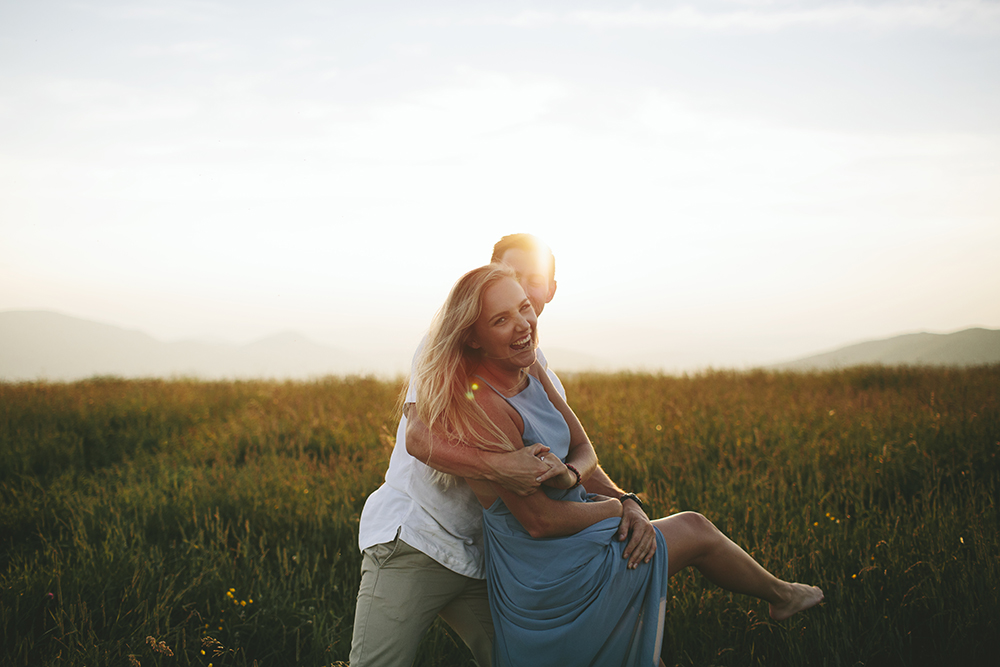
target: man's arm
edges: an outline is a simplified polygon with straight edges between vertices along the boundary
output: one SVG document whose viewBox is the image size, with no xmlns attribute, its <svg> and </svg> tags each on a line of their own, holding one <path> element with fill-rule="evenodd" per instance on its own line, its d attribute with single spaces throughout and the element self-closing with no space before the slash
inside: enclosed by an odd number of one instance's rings
<svg viewBox="0 0 1000 667">
<path fill-rule="evenodd" d="M 626 540 L 631 532 L 631 536 L 622 556 L 629 559 L 629 565 L 634 568 L 639 562 L 649 562 L 656 550 L 655 530 L 643 509 L 633 499 L 626 499 L 622 502 L 623 510 L 622 520 L 619 527 L 618 536 L 619 541 Z M 625 492 L 614 483 L 599 465 L 585 482 L 584 486 L 588 493 L 594 493 L 619 499 Z"/>
<path fill-rule="evenodd" d="M 540 484 L 558 472 L 538 457 L 550 450 L 540 443 L 512 452 L 491 452 L 449 441 L 428 430 L 426 426 L 417 416 L 412 404 L 408 404 L 405 440 L 407 452 L 419 460 L 441 472 L 465 478 L 491 481 L 520 496 L 529 496 L 539 489 Z"/>
<path fill-rule="evenodd" d="M 605 498 L 590 502 L 580 502 L 553 500 L 544 493 L 539 493 L 525 497 L 510 494 L 501 487 L 495 487 L 506 506 L 533 538 L 542 538 L 572 535 L 606 518 L 620 518 L 622 513 L 622 505 L 616 498 Z"/>
</svg>

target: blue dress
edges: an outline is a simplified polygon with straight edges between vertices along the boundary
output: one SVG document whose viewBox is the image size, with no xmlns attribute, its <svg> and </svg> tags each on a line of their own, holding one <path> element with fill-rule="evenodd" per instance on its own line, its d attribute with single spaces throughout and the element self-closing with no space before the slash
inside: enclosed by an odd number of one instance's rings
<svg viewBox="0 0 1000 667">
<path fill-rule="evenodd" d="M 533 539 L 499 498 L 484 513 L 484 545 L 489 599 L 495 630 L 493 667 L 545 665 L 657 667 L 662 641 L 667 585 L 667 547 L 661 533 L 656 530 L 657 550 L 652 561 L 630 571 L 622 554 L 626 543 L 616 540 L 619 518 L 605 519 L 571 536 Z M 536 378 L 529 376 L 529 387 L 507 401 L 520 413 L 525 425 L 523 440 L 526 446 L 541 441 L 565 461 L 570 443 L 570 431 L 563 417 L 548 398 L 543 386 Z M 561 490 L 541 487 L 553 499 L 587 503 L 588 499 L 583 487 Z"/>
</svg>

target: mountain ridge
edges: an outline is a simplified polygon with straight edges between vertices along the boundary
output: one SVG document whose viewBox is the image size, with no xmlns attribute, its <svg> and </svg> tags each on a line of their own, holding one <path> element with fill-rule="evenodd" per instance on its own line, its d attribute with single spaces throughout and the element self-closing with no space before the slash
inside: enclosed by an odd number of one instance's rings
<svg viewBox="0 0 1000 667">
<path fill-rule="evenodd" d="M 100 375 L 113 375 L 125 377 L 197 377 L 207 379 L 228 379 L 257 377 L 302 379 L 325 375 L 361 372 L 360 358 L 343 350 L 315 342 L 296 332 L 282 332 L 242 345 L 194 340 L 165 342 L 141 332 L 47 311 L 9 311 L 0 313 L 0 379 L 10 381 L 42 379 L 69 381 Z"/>
<path fill-rule="evenodd" d="M 819 370 L 871 364 L 894 365 L 928 365 L 967 366 L 1000 363 L 1000 330 L 974 327 L 947 334 L 938 334 L 923 332 L 904 334 L 890 338 L 865 341 L 838 348 L 834 350 L 772 365 L 767 368 L 778 370 Z"/>
<path fill-rule="evenodd" d="M 145 377 L 191 377 L 203 379 L 308 379 L 329 375 L 386 374 L 384 355 L 360 354 L 318 342 L 296 331 L 282 331 L 242 345 L 198 339 L 164 342 L 142 332 L 49 311 L 0 311 L 0 381 L 72 381 L 96 376 Z M 975 327 L 947 334 L 920 332 L 846 345 L 833 350 L 762 367 L 771 370 L 824 370 L 864 364 L 963 366 L 1000 363 L 1000 330 Z M 555 369 L 566 372 L 614 369 L 606 360 L 572 349 L 545 347 L 547 356 Z"/>
</svg>

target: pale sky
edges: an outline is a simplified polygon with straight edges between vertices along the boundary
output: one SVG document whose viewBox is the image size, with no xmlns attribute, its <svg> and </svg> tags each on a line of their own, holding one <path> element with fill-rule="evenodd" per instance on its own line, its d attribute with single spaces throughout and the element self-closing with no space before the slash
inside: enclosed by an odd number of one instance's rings
<svg viewBox="0 0 1000 667">
<path fill-rule="evenodd" d="M 539 322 L 544 347 L 571 349 L 622 365 L 680 369 L 767 364 L 864 340 L 918 331 L 949 332 L 973 326 L 1000 328 L 1000 2 L 975 0 L 854 2 L 739 0 L 708 2 L 332 2 L 35 0 L 0 4 L 0 310 L 48 310 L 143 331 L 162 340 L 205 338 L 244 342 L 289 329 L 346 349 L 381 350 L 401 368 L 455 279 L 488 260 L 492 244 L 506 233 L 528 231 L 543 237 L 556 253 L 559 291 Z"/>
</svg>

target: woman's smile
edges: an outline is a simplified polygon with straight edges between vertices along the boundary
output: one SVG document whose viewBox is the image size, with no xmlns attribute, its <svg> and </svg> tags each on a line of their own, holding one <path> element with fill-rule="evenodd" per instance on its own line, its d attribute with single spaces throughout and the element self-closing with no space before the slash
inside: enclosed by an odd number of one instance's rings
<svg viewBox="0 0 1000 667">
<path fill-rule="evenodd" d="M 534 364 L 537 322 L 533 307 L 519 284 L 514 279 L 503 279 L 487 288 L 483 294 L 481 313 L 473 327 L 469 345 L 479 350 L 485 359 L 507 361 L 520 369 Z"/>
<path fill-rule="evenodd" d="M 532 345 L 532 336 L 530 332 L 529 334 L 520 339 L 512 344 L 511 347 L 519 351 L 523 350 Z"/>
</svg>

